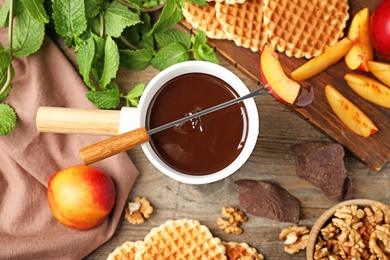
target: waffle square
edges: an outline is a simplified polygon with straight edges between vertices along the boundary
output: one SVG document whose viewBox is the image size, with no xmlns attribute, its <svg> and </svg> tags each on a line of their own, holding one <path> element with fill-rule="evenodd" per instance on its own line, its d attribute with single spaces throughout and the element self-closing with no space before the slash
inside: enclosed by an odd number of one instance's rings
<svg viewBox="0 0 390 260">
<path fill-rule="evenodd" d="M 275 50 L 285 52 L 286 56 L 299 58 L 304 57 L 309 59 L 322 53 L 329 47 L 335 44 L 344 34 L 344 29 L 349 18 L 349 9 L 348 0 L 307 0 L 303 1 L 297 0 L 263 0 L 264 22 L 269 39 L 270 46 Z"/>
<path fill-rule="evenodd" d="M 264 256 L 263 255 L 258 253 L 256 249 L 251 247 L 246 243 L 228 242 L 222 242 L 226 249 L 226 253 L 228 260 L 241 260 L 245 259 L 256 260 L 264 260 Z"/>
<path fill-rule="evenodd" d="M 137 260 L 147 260 L 151 259 L 155 260 L 162 259 L 186 259 L 190 260 L 194 259 L 205 260 L 210 260 L 217 259 L 222 260 L 227 259 L 225 254 L 226 250 L 219 238 L 213 237 L 213 236 L 207 226 L 201 225 L 198 221 L 189 219 L 181 219 L 177 220 L 169 220 L 158 227 L 152 229 L 148 235 L 147 234 L 144 240 L 144 246 L 137 251 L 135 258 Z"/>
<path fill-rule="evenodd" d="M 135 259 L 135 255 L 138 250 L 142 245 L 143 247 L 143 241 L 138 241 L 134 242 L 130 241 L 128 241 L 119 246 L 112 252 L 108 255 L 107 260 L 133 260 Z"/>
<path fill-rule="evenodd" d="M 206 35 L 208 37 L 212 39 L 226 39 L 226 36 L 221 24 L 217 18 L 216 20 L 216 15 L 215 2 L 209 2 L 207 7 L 202 7 L 198 5 L 187 2 L 185 2 L 182 9 L 182 13 L 185 19 L 193 28 L 197 29 L 201 29 Z"/>
<path fill-rule="evenodd" d="M 219 20 L 226 35 L 227 39 L 234 41 L 236 45 L 251 49 L 254 52 L 261 50 L 262 46 L 266 43 L 268 38 L 263 21 L 263 0 L 247 0 L 241 4 L 229 4 L 225 2 L 217 2 L 215 6 L 217 19 Z"/>
</svg>

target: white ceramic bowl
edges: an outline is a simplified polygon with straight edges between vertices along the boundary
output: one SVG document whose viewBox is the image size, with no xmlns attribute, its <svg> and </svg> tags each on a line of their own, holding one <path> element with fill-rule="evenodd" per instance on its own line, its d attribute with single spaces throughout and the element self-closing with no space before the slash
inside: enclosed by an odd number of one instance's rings
<svg viewBox="0 0 390 260">
<path fill-rule="evenodd" d="M 204 175 L 191 175 L 180 172 L 170 167 L 164 163 L 154 151 L 149 143 L 142 144 L 142 148 L 145 154 L 155 167 L 168 176 L 180 182 L 191 184 L 202 184 L 211 183 L 227 177 L 235 172 L 245 163 L 252 152 L 256 144 L 259 131 L 259 118 L 257 108 L 253 99 L 248 99 L 244 101 L 248 117 L 248 135 L 243 149 L 237 158 L 229 165 L 225 168 L 215 173 Z M 183 74 L 192 73 L 203 73 L 215 76 L 223 80 L 233 87 L 240 96 L 250 93 L 245 84 L 232 72 L 221 66 L 213 63 L 202 61 L 187 61 L 172 66 L 160 72 L 150 81 L 141 97 L 137 111 L 137 116 L 136 124 L 130 128 L 140 127 L 145 125 L 145 120 L 149 103 L 160 88 L 171 79 Z M 123 126 L 128 129 L 129 127 Z"/>
</svg>

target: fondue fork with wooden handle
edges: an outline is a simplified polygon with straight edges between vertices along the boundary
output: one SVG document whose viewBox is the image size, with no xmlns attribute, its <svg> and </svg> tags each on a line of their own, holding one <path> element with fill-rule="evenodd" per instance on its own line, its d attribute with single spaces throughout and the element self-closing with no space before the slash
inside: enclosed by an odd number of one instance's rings
<svg viewBox="0 0 390 260">
<path fill-rule="evenodd" d="M 107 139 L 80 149 L 80 155 L 83 162 L 86 165 L 96 162 L 122 152 L 124 152 L 140 145 L 150 140 L 150 136 L 154 134 L 182 123 L 190 120 L 216 111 L 242 101 L 246 99 L 265 95 L 271 93 L 267 91 L 263 91 L 267 86 L 263 86 L 245 95 L 225 102 L 176 120 L 154 128 L 149 130 L 144 127 L 141 127 Z"/>
</svg>

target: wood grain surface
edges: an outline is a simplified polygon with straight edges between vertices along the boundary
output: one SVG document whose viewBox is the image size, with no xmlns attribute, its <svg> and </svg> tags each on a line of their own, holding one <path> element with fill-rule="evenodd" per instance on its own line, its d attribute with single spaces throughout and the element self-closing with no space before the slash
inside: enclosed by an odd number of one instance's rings
<svg viewBox="0 0 390 260">
<path fill-rule="evenodd" d="M 344 160 L 347 173 L 352 181 L 354 199 L 371 199 L 390 204 L 389 181 L 390 163 L 385 163 L 389 156 L 389 144 L 390 132 L 383 131 L 383 127 L 388 128 L 388 111 L 369 104 L 349 91 L 343 80 L 343 72 L 339 69 L 344 66 L 343 61 L 319 76 L 306 82 L 316 87 L 316 101 L 309 107 L 304 110 L 292 110 L 287 106 L 283 105 L 270 96 L 266 96 L 255 99 L 260 119 L 260 132 L 255 149 L 245 164 L 236 172 L 227 178 L 214 183 L 203 185 L 192 185 L 180 183 L 164 175 L 153 166 L 139 147 L 126 152 L 140 173 L 128 196 L 128 202 L 138 196 L 146 197 L 154 208 L 154 214 L 142 225 L 132 225 L 122 217 L 113 237 L 90 254 L 85 259 L 106 259 L 109 253 L 126 241 L 143 240 L 150 230 L 171 219 L 188 218 L 199 220 L 201 224 L 208 226 L 213 234 L 225 241 L 246 242 L 264 255 L 266 260 L 303 260 L 307 258 L 305 250 L 293 255 L 289 255 L 283 251 L 283 242 L 278 239 L 280 231 L 291 224 L 276 221 L 247 214 L 249 220 L 242 225 L 244 232 L 240 235 L 227 234 L 218 228 L 217 219 L 222 216 L 221 211 L 223 207 L 231 206 L 240 208 L 237 191 L 234 186 L 234 180 L 249 179 L 266 181 L 283 187 L 300 201 L 300 225 L 311 227 L 321 214 L 339 202 L 328 200 L 320 189 L 301 179 L 295 174 L 295 162 L 290 150 L 291 145 L 307 142 L 333 143 L 340 140 L 347 149 Z M 322 91 L 326 83 L 332 83 L 338 86 L 343 86 L 343 93 L 355 101 L 365 104 L 370 114 L 382 130 L 374 138 L 362 140 L 345 129 L 329 111 L 324 101 Z M 219 63 L 240 77 L 250 90 L 256 89 L 260 83 L 258 79 L 258 68 L 259 54 L 241 48 L 237 49 L 231 42 L 220 41 L 217 47 Z M 141 72 L 120 71 L 116 80 L 123 90 L 127 90 L 136 84 L 149 82 L 158 72 L 150 67 Z M 288 57 L 281 54 L 281 61 L 288 73 L 305 61 Z M 352 14 L 365 4 L 372 6 L 379 1 L 360 1 L 350 1 L 352 8 Z M 76 60 L 70 51 L 63 50 L 72 62 Z M 383 167 L 378 173 L 370 168 Z M 242 62 L 238 63 L 239 58 L 245 60 L 245 68 Z M 324 119 L 324 110 L 329 118 Z M 365 156 L 365 164 L 361 159 Z"/>
<path fill-rule="evenodd" d="M 353 72 L 346 67 L 344 59 L 341 59 L 338 63 L 321 73 L 312 78 L 300 83 L 303 85 L 309 85 L 313 86 L 315 95 L 314 101 L 311 105 L 304 108 L 294 109 L 298 114 L 307 120 L 320 130 L 327 134 L 340 143 L 366 164 L 369 168 L 377 171 L 381 169 L 386 162 L 390 159 L 390 110 L 374 105 L 358 96 L 348 85 L 344 79 L 344 75 L 348 72 Z M 360 137 L 347 128 L 335 115 L 331 110 L 324 95 L 324 88 L 327 84 L 331 84 L 369 116 L 381 131 L 368 138 Z M 209 39 L 209 43 L 228 60 L 252 79 L 260 84 L 259 64 L 260 54 L 252 52 L 251 50 L 236 46 L 233 41 L 221 40 L 215 40 Z M 345 34 L 346 35 L 352 17 L 362 8 L 368 7 L 371 13 L 380 0 L 367 1 L 361 0 L 356 1 L 349 1 L 350 7 L 350 17 Z M 282 65 L 287 75 L 307 61 L 305 58 L 299 59 L 287 57 L 283 52 L 279 56 Z M 379 61 L 383 59 L 376 54 L 375 59 Z M 190 26 L 184 22 L 183 25 L 190 29 Z"/>
<path fill-rule="evenodd" d="M 127 241 L 143 240 L 150 230 L 171 219 L 188 218 L 199 220 L 201 224 L 208 226 L 213 234 L 225 241 L 246 242 L 264 255 L 266 260 L 303 260 L 307 258 L 305 250 L 293 255 L 289 255 L 283 251 L 283 242 L 278 239 L 279 232 L 292 223 L 283 223 L 247 214 L 249 220 L 242 225 L 244 232 L 240 235 L 227 234 L 218 228 L 217 219 L 222 216 L 221 211 L 223 207 L 232 206 L 240 208 L 237 192 L 234 187 L 234 181 L 242 179 L 249 179 L 266 181 L 279 185 L 299 199 L 301 215 L 299 225 L 305 225 L 310 228 L 322 213 L 337 203 L 326 198 L 320 189 L 301 179 L 295 174 L 295 162 L 290 150 L 291 145 L 308 142 L 334 143 L 332 139 L 310 123 L 270 96 L 264 96 L 255 100 L 259 112 L 260 122 L 260 132 L 255 149 L 246 163 L 237 172 L 225 179 L 211 184 L 201 185 L 192 185 L 180 183 L 166 176 L 156 169 L 146 157 L 139 147 L 128 151 L 129 156 L 140 173 L 128 197 L 128 202 L 139 195 L 148 198 L 154 208 L 154 213 L 143 225 L 132 225 L 122 218 L 113 237 L 85 258 L 89 260 L 96 259 L 105 259 L 118 246 Z M 390 163 L 386 164 L 380 172 L 372 171 L 352 154 L 347 151 L 344 160 L 348 176 L 352 179 L 354 198 L 369 199 L 390 203 L 390 195 L 387 191 L 390 187 L 389 177 L 390 171 Z M 157 72 L 149 68 L 142 72 L 134 72 L 122 71 L 117 79 L 121 86 L 129 86 L 141 82 L 148 82 Z M 220 64 L 232 71 L 243 80 L 250 90 L 257 88 L 257 83 L 243 73 L 222 56 L 218 55 Z"/>
</svg>

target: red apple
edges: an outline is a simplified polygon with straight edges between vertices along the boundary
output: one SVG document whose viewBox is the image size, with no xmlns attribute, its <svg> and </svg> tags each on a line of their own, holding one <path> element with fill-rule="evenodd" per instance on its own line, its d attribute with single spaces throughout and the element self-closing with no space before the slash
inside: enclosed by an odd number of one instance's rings
<svg viewBox="0 0 390 260">
<path fill-rule="evenodd" d="M 267 88 L 274 97 L 279 101 L 286 104 L 294 104 L 298 106 L 305 106 L 311 103 L 314 97 L 314 93 L 311 88 L 310 90 L 304 88 L 297 82 L 287 77 L 279 61 L 278 55 L 267 45 L 263 45 L 262 52 L 260 58 L 260 73 L 263 83 L 267 85 Z"/>
<path fill-rule="evenodd" d="M 390 60 L 390 0 L 382 0 L 377 6 L 372 14 L 370 18 L 369 33 L 372 44 L 375 50 L 382 56 Z"/>
<path fill-rule="evenodd" d="M 48 186 L 48 201 L 50 209 L 53 215 L 58 221 L 67 226 L 79 230 L 84 230 L 96 227 L 102 223 L 107 217 L 111 211 L 115 203 L 116 191 L 114 183 L 110 176 L 96 167 L 80 165 L 81 166 L 73 166 L 62 170 L 56 173 L 49 179 Z"/>
</svg>

